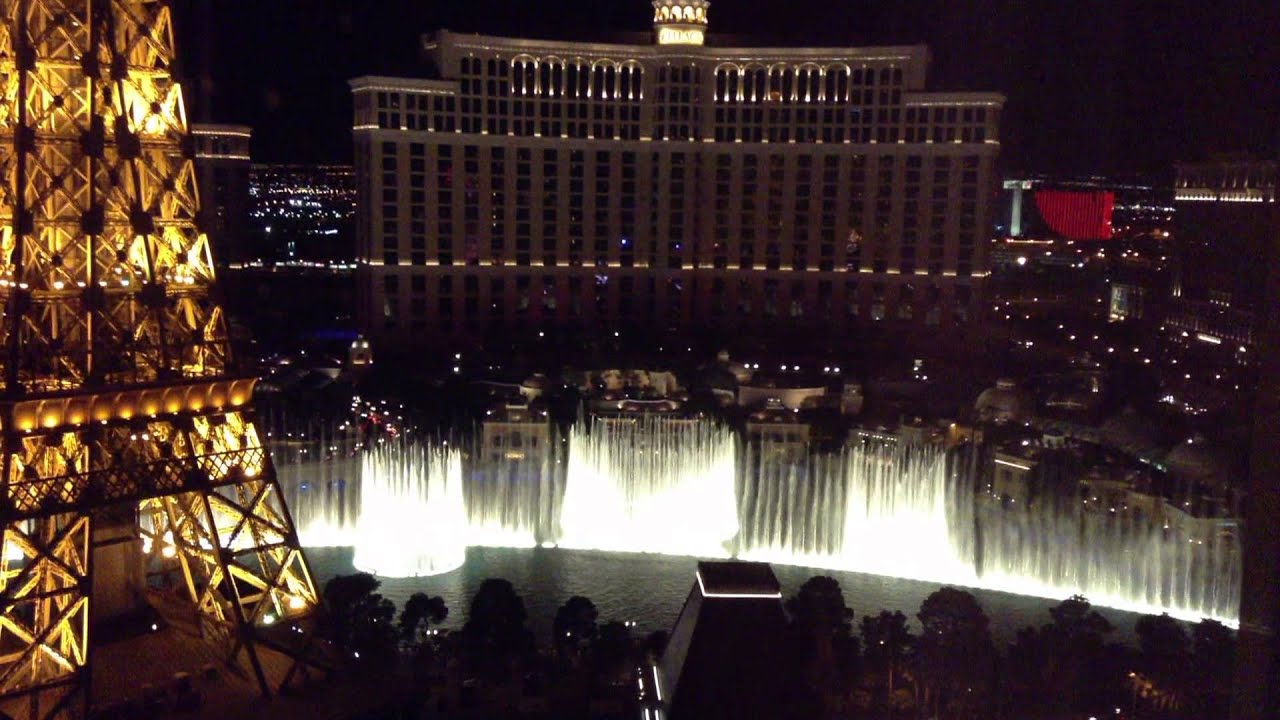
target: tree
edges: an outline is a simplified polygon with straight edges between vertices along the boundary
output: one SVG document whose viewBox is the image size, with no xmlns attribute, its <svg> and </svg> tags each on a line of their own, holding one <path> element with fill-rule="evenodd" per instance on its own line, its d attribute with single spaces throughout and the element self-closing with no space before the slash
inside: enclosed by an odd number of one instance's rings
<svg viewBox="0 0 1280 720">
<path fill-rule="evenodd" d="M 558 643 L 570 642 L 575 643 L 589 642 L 594 639 L 597 629 L 598 611 L 590 599 L 582 596 L 574 596 L 558 609 L 553 622 L 553 630 L 555 638 Z"/>
<path fill-rule="evenodd" d="M 848 637 L 851 633 L 854 613 L 845 603 L 841 587 L 834 578 L 827 576 L 815 576 L 806 581 L 801 587 L 796 595 L 786 600 L 786 608 L 794 621 L 819 634 L 829 637 Z"/>
<path fill-rule="evenodd" d="M 647 635 L 643 643 L 643 649 L 651 662 L 656 662 L 664 654 L 669 638 L 669 634 L 664 630 L 656 630 Z"/>
<path fill-rule="evenodd" d="M 1058 699 L 1049 689 L 1052 682 L 1050 675 L 1048 657 L 1050 653 L 1049 642 L 1041 628 L 1030 626 L 1018 629 L 1015 641 L 1010 645 L 1006 664 L 1000 678 L 1012 708 L 1020 715 L 1036 717 L 1048 714 L 1050 705 Z"/>
<path fill-rule="evenodd" d="M 873 675 L 878 689 L 882 689 L 884 703 L 891 714 L 895 705 L 902 704 L 897 691 L 901 689 L 898 679 L 905 670 L 907 661 L 913 651 L 917 639 L 908 629 L 906 616 L 899 611 L 882 610 L 877 616 L 864 616 L 860 628 L 865 670 Z"/>
<path fill-rule="evenodd" d="M 1158 615 L 1145 615 L 1139 618 L 1135 627 L 1141 653 L 1141 660 L 1149 671 L 1157 676 L 1172 680 L 1180 679 L 1181 673 L 1190 657 L 1190 641 L 1181 623 L 1166 614 Z"/>
<path fill-rule="evenodd" d="M 801 655 L 805 658 L 810 685 L 824 698 L 838 692 L 852 690 L 851 678 L 856 672 L 859 655 L 857 641 L 852 632 L 853 610 L 847 606 L 839 582 L 828 576 L 815 576 L 806 581 L 795 596 L 788 599 L 785 605 L 792 619 L 792 628 L 803 649 Z"/>
<path fill-rule="evenodd" d="M 934 715 L 945 706 L 954 715 L 968 716 L 977 714 L 993 676 L 995 653 L 989 630 L 989 621 L 978 602 L 970 593 L 947 587 L 935 592 L 925 599 L 917 616 L 923 627 L 917 647 L 916 663 L 920 681 L 926 691 L 925 706 L 932 706 Z"/>
<path fill-rule="evenodd" d="M 1140 654 L 1138 658 L 1142 674 L 1155 686 L 1157 702 L 1167 706 L 1177 706 L 1181 700 L 1180 692 L 1189 678 L 1190 664 L 1190 641 L 1181 623 L 1165 614 L 1159 616 L 1145 615 L 1139 618 L 1135 626 L 1139 641 Z"/>
<path fill-rule="evenodd" d="M 419 592 L 413 594 L 405 603 L 398 621 L 401 642 L 412 648 L 421 648 L 424 644 L 431 626 L 440 624 L 448 617 L 448 609 L 443 599 L 437 596 L 429 596 L 424 593 Z"/>
<path fill-rule="evenodd" d="M 393 622 L 395 615 L 395 605 L 376 592 L 381 583 L 369 573 L 359 573 L 352 575 L 335 577 L 326 584 L 323 593 L 326 611 L 324 626 L 326 635 L 351 659 L 363 665 L 388 661 L 394 655 L 395 633 Z"/>
<path fill-rule="evenodd" d="M 1052 619 L 1053 626 L 1064 637 L 1075 639 L 1086 638 L 1099 638 L 1115 630 L 1110 622 L 1094 610 L 1088 600 L 1080 595 L 1073 595 L 1048 611 Z"/>
<path fill-rule="evenodd" d="M 1015 642 L 1010 646 L 1008 664 L 1001 677 L 1008 687 L 1008 696 L 1016 709 L 1027 714 L 1065 715 L 1071 713 L 1095 713 L 1104 707 L 1109 708 L 1124 700 L 1123 673 L 1111 647 L 1106 644 L 1106 637 L 1114 629 L 1108 621 L 1094 610 L 1086 598 L 1076 595 L 1049 609 L 1051 622 L 1038 628 L 1029 627 L 1019 630 Z"/>
<path fill-rule="evenodd" d="M 1197 703 L 1200 714 L 1205 717 L 1222 717 L 1226 715 L 1234 672 L 1236 639 L 1233 631 L 1216 620 L 1203 619 L 1192 628 L 1192 650 L 1194 667 L 1205 682 L 1198 683 Z"/>
<path fill-rule="evenodd" d="M 631 662 L 634 648 L 629 627 L 624 623 L 617 621 L 611 621 L 601 626 L 597 635 L 591 646 L 591 667 L 597 677 L 616 679 L 619 674 L 629 672 L 635 663 Z"/>
<path fill-rule="evenodd" d="M 533 649 L 532 635 L 525 626 L 527 615 L 523 601 L 508 580 L 490 578 L 483 582 L 472 600 L 468 619 L 462 630 L 462 640 L 465 651 L 478 669 L 490 679 L 506 679 L 512 659 L 529 655 Z"/>
<path fill-rule="evenodd" d="M 1106 701 L 1104 689 L 1109 686 L 1113 696 L 1118 690 L 1115 676 L 1100 675 L 1107 667 L 1103 657 L 1106 636 L 1114 630 L 1110 622 L 1096 612 L 1085 597 L 1075 595 L 1048 610 L 1053 622 L 1042 631 L 1048 642 L 1046 677 L 1050 680 L 1049 696 L 1060 699 L 1060 705 L 1071 710 L 1083 711 L 1099 709 L 1082 706 L 1091 699 Z"/>
</svg>

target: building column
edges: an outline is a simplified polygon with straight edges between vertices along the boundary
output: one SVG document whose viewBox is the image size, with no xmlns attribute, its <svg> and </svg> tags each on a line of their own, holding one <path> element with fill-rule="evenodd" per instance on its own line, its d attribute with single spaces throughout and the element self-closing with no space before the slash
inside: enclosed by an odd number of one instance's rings
<svg viewBox="0 0 1280 720">
<path fill-rule="evenodd" d="M 1280 638 L 1277 634 L 1280 629 L 1280 314 L 1258 312 L 1259 384 L 1253 414 L 1254 426 L 1243 538 L 1244 560 L 1234 697 L 1230 717 L 1234 720 L 1257 720 L 1280 717 Z M 1280 256 L 1280 204 L 1273 211 L 1271 247 L 1269 257 L 1270 270 L 1263 307 L 1276 307 L 1280 300 L 1280 271 L 1276 261 Z"/>
</svg>

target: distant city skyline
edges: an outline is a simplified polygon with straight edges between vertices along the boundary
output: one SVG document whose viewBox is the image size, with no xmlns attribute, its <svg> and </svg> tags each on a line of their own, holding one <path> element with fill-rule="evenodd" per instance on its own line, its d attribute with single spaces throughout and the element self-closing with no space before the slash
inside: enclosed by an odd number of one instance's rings
<svg viewBox="0 0 1280 720">
<path fill-rule="evenodd" d="M 751 44 L 804 45 L 929 44 L 933 58 L 930 73 L 939 90 L 995 89 L 1007 94 L 1001 167 L 1008 171 L 1146 173 L 1171 179 L 1173 162 L 1242 150 L 1273 157 L 1280 145 L 1280 87 L 1268 77 L 1280 61 L 1280 46 L 1267 36 L 1280 22 L 1280 5 L 1241 0 L 1152 11 L 1137 0 L 1087 0 L 1071 3 L 959 0 L 928 0 L 909 5 L 855 0 L 840 14 L 819 0 L 716 0 L 710 8 L 711 34 L 752 36 Z M 437 3 L 384 0 L 366 5 L 343 0 L 218 4 L 211 25 L 213 120 L 254 126 L 254 161 L 350 161 L 350 96 L 345 81 L 364 74 L 421 75 L 425 68 L 418 55 L 418 35 L 441 28 L 494 35 L 564 39 L 647 32 L 653 9 L 645 0 L 520 3 L 503 0 Z M 178 35 L 195 37 L 199 0 L 176 1 Z M 185 42 L 185 76 L 198 74 L 198 41 Z M 190 83 L 189 104 L 200 113 L 195 83 Z"/>
</svg>

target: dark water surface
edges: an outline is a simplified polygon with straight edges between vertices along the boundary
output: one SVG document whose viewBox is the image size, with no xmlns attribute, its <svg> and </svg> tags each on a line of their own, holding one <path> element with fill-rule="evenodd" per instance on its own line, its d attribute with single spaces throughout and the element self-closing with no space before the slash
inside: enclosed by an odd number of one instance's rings
<svg viewBox="0 0 1280 720">
<path fill-rule="evenodd" d="M 383 578 L 380 592 L 399 607 L 414 591 L 442 596 L 449 609 L 448 627 L 461 627 L 471 598 L 486 578 L 508 579 L 525 601 L 530 627 L 542 642 L 548 641 L 556 609 L 574 594 L 589 597 L 597 607 L 601 623 L 614 620 L 636 622 L 638 633 L 671 628 L 693 584 L 697 559 L 689 557 L 541 548 L 518 549 L 469 547 L 464 566 L 442 575 L 414 578 Z M 934 583 L 873 575 L 781 565 L 772 566 L 787 598 L 813 575 L 830 575 L 838 580 L 857 619 L 884 609 L 902 611 L 918 630 L 915 615 L 924 599 L 941 586 Z M 1048 611 L 1057 601 L 979 589 L 971 590 L 991 620 L 992 634 L 999 647 L 1013 641 L 1019 628 L 1049 622 Z M 317 584 L 322 585 L 335 575 L 354 573 L 352 548 L 313 548 L 306 550 Z M 1104 608 L 1097 608 L 1116 628 L 1113 639 L 1131 641 L 1137 614 Z"/>
</svg>

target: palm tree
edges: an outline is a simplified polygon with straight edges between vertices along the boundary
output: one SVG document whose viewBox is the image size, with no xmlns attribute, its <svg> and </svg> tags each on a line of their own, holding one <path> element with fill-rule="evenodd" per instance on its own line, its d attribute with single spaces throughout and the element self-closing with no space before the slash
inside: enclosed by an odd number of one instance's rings
<svg viewBox="0 0 1280 720">
<path fill-rule="evenodd" d="M 882 610 L 878 615 L 863 617 L 860 627 L 865 663 L 869 671 L 882 674 L 885 679 L 885 704 L 891 718 L 894 710 L 897 681 L 900 675 L 905 673 L 907 663 L 917 640 L 908 629 L 906 616 L 902 612 Z"/>
</svg>

